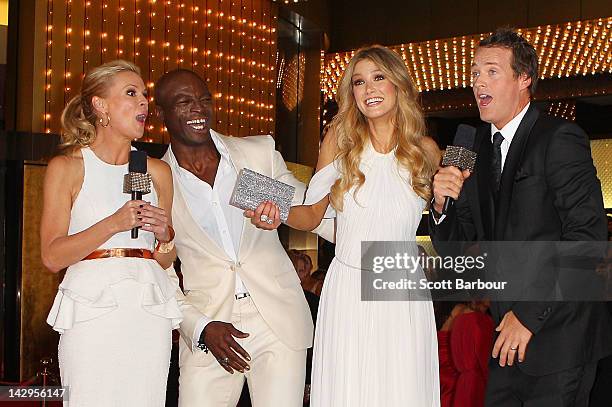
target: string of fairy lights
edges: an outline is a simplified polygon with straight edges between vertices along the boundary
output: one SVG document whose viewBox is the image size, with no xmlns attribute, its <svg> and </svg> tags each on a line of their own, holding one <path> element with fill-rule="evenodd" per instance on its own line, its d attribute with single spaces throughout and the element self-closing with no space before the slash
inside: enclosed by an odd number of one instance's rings
<svg viewBox="0 0 612 407">
<path fill-rule="evenodd" d="M 279 71 L 279 81 L 282 85 L 280 89 L 283 104 L 288 111 L 292 111 L 302 102 L 304 94 L 304 82 L 306 58 L 303 53 L 300 53 L 292 57 L 287 61 L 283 58 L 284 69 L 280 78 L 281 74 Z"/>
<path fill-rule="evenodd" d="M 548 114 L 554 116 L 563 118 L 567 120 L 574 121 L 576 120 L 576 105 L 575 100 L 564 100 L 560 101 L 555 101 L 550 103 L 548 109 Z"/>
<path fill-rule="evenodd" d="M 540 79 L 556 78 L 603 73 L 612 73 L 612 17 L 593 20 L 569 22 L 556 25 L 548 25 L 518 30 L 520 34 L 533 44 L 539 56 L 540 72 Z M 478 42 L 489 34 L 481 34 L 399 45 L 390 47 L 400 54 L 420 92 L 470 87 L 470 67 Z M 326 100 L 334 99 L 342 73 L 356 51 L 333 53 L 322 56 L 321 81 L 321 89 Z"/>
<path fill-rule="evenodd" d="M 278 7 L 267 0 L 88 0 L 82 3 L 69 0 L 47 0 L 45 84 L 44 129 L 48 133 L 61 131 L 59 117 L 64 106 L 78 91 L 84 72 L 104 62 L 120 58 L 135 62 L 140 68 L 152 102 L 155 81 L 165 72 L 177 68 L 193 69 L 207 80 L 209 88 L 215 99 L 215 128 L 229 135 L 273 134 L 274 127 L 276 32 Z M 164 126 L 151 114 L 148 120 L 145 141 L 168 141 Z M 63 90 L 63 98 L 58 98 L 60 86 Z"/>
<path fill-rule="evenodd" d="M 47 24 L 46 28 L 45 69 L 45 80 L 44 95 L 45 99 L 44 118 L 45 127 L 47 134 L 51 131 L 48 125 L 51 119 L 50 110 L 51 112 L 51 76 L 52 72 L 51 67 L 53 45 L 52 38 L 52 26 L 50 23 L 50 19 L 52 22 L 53 14 L 53 1 L 47 1 Z"/>
<path fill-rule="evenodd" d="M 215 100 L 215 127 L 228 134 L 237 135 L 274 132 L 274 95 L 280 79 L 288 73 L 288 61 L 278 61 L 276 46 L 277 8 L 267 0 L 91 0 L 83 2 L 47 0 L 44 96 L 44 128 L 46 132 L 60 132 L 59 116 L 67 101 L 76 94 L 84 72 L 101 63 L 118 58 L 130 60 L 139 65 L 153 102 L 154 81 L 164 72 L 180 67 L 194 70 L 206 78 Z M 519 30 L 536 48 L 539 54 L 540 77 L 544 79 L 612 72 L 612 17 L 593 20 L 571 22 Z M 470 87 L 470 65 L 477 44 L 487 34 L 481 34 L 393 46 L 405 62 L 420 92 Z M 321 55 L 321 89 L 326 101 L 334 98 L 340 78 L 354 51 Z M 151 116 L 147 128 L 147 141 L 165 141 L 165 128 Z M 571 108 L 551 108 L 571 118 Z M 274 74 L 279 64 L 279 75 Z"/>
</svg>

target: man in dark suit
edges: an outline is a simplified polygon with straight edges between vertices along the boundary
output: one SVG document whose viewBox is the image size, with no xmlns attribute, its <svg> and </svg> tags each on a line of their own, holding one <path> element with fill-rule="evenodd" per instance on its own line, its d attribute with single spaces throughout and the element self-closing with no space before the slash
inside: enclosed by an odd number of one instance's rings
<svg viewBox="0 0 612 407">
<path fill-rule="evenodd" d="M 600 184 L 592 161 L 588 137 L 578 126 L 570 122 L 542 114 L 530 102 L 538 77 L 538 59 L 534 48 L 523 38 L 510 29 L 500 29 L 479 44 L 472 65 L 472 84 L 481 119 L 486 123 L 477 132 L 474 148 L 478 155 L 473 175 L 453 167 L 441 168 L 434 178 L 433 187 L 434 199 L 430 213 L 430 232 L 435 245 L 447 241 L 597 241 L 606 239 L 606 223 Z M 612 352 L 612 330 L 609 317 L 601 303 L 557 302 L 542 298 L 531 301 L 495 302 L 490 310 L 497 325 L 491 362 L 486 405 L 498 407 L 513 406 L 586 406 L 598 359 Z M 535 282 L 553 274 L 557 265 L 551 264 L 550 257 L 546 260 L 526 258 L 532 264 L 527 267 Z M 453 197 L 457 201 L 445 215 L 441 215 L 445 197 Z"/>
</svg>

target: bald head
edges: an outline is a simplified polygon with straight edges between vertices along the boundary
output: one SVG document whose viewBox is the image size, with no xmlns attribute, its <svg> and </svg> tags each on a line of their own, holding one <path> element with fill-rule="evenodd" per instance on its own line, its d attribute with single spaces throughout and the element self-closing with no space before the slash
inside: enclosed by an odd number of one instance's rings
<svg viewBox="0 0 612 407">
<path fill-rule="evenodd" d="M 156 109 L 158 116 L 165 126 L 170 136 L 173 148 L 180 145 L 193 147 L 210 143 L 210 126 L 213 119 L 213 99 L 204 80 L 192 71 L 180 69 L 165 73 L 157 82 L 155 86 L 155 95 Z"/>
<path fill-rule="evenodd" d="M 183 83 L 195 81 L 200 82 L 208 92 L 207 83 L 194 72 L 186 69 L 176 69 L 163 74 L 158 80 L 155 85 L 155 103 L 160 106 L 163 107 L 167 105 L 168 90 L 177 87 Z"/>
</svg>

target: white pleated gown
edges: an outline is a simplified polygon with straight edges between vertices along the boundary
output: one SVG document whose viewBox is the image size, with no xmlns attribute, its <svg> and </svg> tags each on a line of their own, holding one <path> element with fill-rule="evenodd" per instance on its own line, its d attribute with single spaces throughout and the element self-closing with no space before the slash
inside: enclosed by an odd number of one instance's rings
<svg viewBox="0 0 612 407">
<path fill-rule="evenodd" d="M 164 406 L 171 347 L 171 333 L 173 328 L 177 328 L 182 316 L 175 297 L 177 287 L 154 259 L 132 258 L 108 258 L 81 261 L 69 267 L 60 286 L 47 321 L 60 335 L 58 354 L 62 386 L 69 386 L 69 401 L 63 405 L 73 407 L 122 407 L 126 406 L 155 407 Z M 80 192 L 72 207 L 69 234 L 76 234 L 112 214 L 131 198 L 122 191 L 123 177 L 128 171 L 128 165 L 111 165 L 102 161 L 88 148 L 83 148 L 84 178 Z M 118 233 L 99 248 L 140 248 L 153 250 L 154 238 L 152 233 L 140 230 L 138 239 L 131 239 L 129 231 Z M 152 185 L 152 192 L 142 197 L 157 207 L 157 195 Z"/>
<path fill-rule="evenodd" d="M 336 253 L 327 273 L 322 292 L 315 335 L 311 396 L 311 407 L 434 407 L 440 406 L 437 344 L 437 340 L 432 302 L 426 301 L 361 301 L 361 241 L 414 241 L 425 203 L 411 188 L 409 174 L 404 171 L 400 174 L 394 153 L 380 154 L 368 143 L 362 156 L 360 167 L 365 176 L 365 182 L 357 194 L 357 202 L 352 190 L 345 194 L 343 212 L 328 211 L 326 217 L 337 216 Z M 306 203 L 317 202 L 326 194 L 339 175 L 334 162 L 316 173 L 311 181 L 307 194 Z"/>
</svg>

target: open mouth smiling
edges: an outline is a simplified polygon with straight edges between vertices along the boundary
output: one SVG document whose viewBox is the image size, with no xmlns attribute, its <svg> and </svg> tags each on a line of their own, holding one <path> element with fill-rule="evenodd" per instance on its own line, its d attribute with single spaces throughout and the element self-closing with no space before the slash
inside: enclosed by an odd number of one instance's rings
<svg viewBox="0 0 612 407">
<path fill-rule="evenodd" d="M 366 105 L 370 107 L 376 106 L 383 102 L 384 98 L 380 97 L 370 97 L 372 98 L 367 98 L 365 101 Z"/>
<path fill-rule="evenodd" d="M 186 124 L 195 130 L 203 130 L 205 127 L 208 121 L 208 119 L 204 118 L 199 118 L 197 119 L 187 120 Z"/>
</svg>

